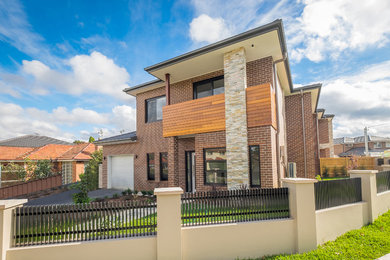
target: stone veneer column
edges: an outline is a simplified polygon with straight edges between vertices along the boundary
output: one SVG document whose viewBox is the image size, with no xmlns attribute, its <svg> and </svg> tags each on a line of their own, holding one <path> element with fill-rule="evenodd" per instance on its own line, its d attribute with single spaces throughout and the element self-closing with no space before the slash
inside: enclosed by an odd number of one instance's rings
<svg viewBox="0 0 390 260">
<path fill-rule="evenodd" d="M 240 48 L 224 54 L 224 73 L 225 95 L 225 107 L 226 129 L 226 144 L 227 166 L 227 185 L 228 189 L 238 189 L 243 185 L 249 186 L 248 146 L 247 129 L 246 100 L 246 89 L 247 85 L 246 78 L 246 63 L 245 48 Z"/>
</svg>

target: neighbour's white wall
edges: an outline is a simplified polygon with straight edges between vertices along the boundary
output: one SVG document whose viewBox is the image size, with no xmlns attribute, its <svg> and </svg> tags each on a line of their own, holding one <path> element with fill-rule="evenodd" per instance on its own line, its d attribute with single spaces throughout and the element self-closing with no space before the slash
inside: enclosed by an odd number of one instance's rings
<svg viewBox="0 0 390 260">
<path fill-rule="evenodd" d="M 384 192 L 377 194 L 377 199 L 375 205 L 375 211 L 376 211 L 374 215 L 375 218 L 384 213 L 390 210 L 390 191 L 385 191 L 387 192 Z"/>
<path fill-rule="evenodd" d="M 289 254 L 295 252 L 295 233 L 294 231 L 295 221 L 290 218 L 285 220 L 275 220 L 252 222 L 193 227 L 182 228 L 182 259 L 229 259 L 246 258 L 251 257 L 256 258 L 261 256 L 285 253 Z"/>
<path fill-rule="evenodd" d="M 366 202 L 358 202 L 360 203 L 349 204 L 325 209 L 316 211 L 316 218 L 317 240 L 318 245 L 322 244 L 330 240 L 334 240 L 339 236 L 351 230 L 358 229 L 365 225 L 369 223 L 368 216 L 368 208 Z"/>
<path fill-rule="evenodd" d="M 156 237 L 145 237 L 141 238 L 119 239 L 74 243 L 55 245 L 37 246 L 18 248 L 12 248 L 7 251 L 7 260 L 58 260 L 76 260 L 81 259 L 106 260 L 110 259 L 114 260 L 129 259 L 135 259 L 139 260 L 146 259 L 157 259 L 157 243 Z"/>
</svg>

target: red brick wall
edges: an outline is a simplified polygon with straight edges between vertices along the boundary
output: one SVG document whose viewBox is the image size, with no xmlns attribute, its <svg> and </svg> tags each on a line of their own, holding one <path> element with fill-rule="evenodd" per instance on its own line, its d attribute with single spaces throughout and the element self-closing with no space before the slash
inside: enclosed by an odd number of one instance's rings
<svg viewBox="0 0 390 260">
<path fill-rule="evenodd" d="M 302 128 L 301 99 L 301 95 L 299 94 L 285 97 L 286 111 L 286 120 L 287 144 L 288 162 L 296 162 L 297 166 L 297 177 L 305 177 L 304 170 L 304 157 L 303 134 Z M 314 178 L 317 173 L 318 157 L 318 152 L 316 144 L 316 134 L 315 136 L 316 128 L 315 121 L 313 118 L 311 100 L 311 93 L 304 93 L 304 111 L 305 125 L 306 147 L 307 169 L 307 178 Z"/>
<path fill-rule="evenodd" d="M 319 138 L 320 144 L 325 144 L 330 142 L 329 137 L 330 133 L 329 132 L 329 124 L 328 119 L 324 118 L 318 120 L 319 132 Z"/>
<path fill-rule="evenodd" d="M 326 149 L 320 149 L 320 157 L 323 158 L 329 158 L 330 156 L 330 149 L 328 148 L 324 148 Z"/>
<path fill-rule="evenodd" d="M 254 86 L 266 83 L 271 83 L 273 82 L 272 75 L 273 68 L 272 64 L 273 60 L 271 56 L 265 58 L 257 60 L 252 61 L 247 63 L 247 87 Z"/>
</svg>

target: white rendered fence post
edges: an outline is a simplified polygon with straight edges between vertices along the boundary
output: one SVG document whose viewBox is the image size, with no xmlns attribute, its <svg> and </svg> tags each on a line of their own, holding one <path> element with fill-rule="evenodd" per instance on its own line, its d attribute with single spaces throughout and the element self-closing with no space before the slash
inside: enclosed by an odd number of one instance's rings
<svg viewBox="0 0 390 260">
<path fill-rule="evenodd" d="M 28 199 L 20 199 L 18 200 L 0 200 L 0 247 L 1 253 L 0 260 L 5 260 L 6 258 L 6 253 L 8 249 L 10 249 L 12 241 L 12 210 L 17 207 L 21 206 L 28 201 L 26 200 Z"/>
<path fill-rule="evenodd" d="M 296 252 L 301 253 L 309 251 L 317 248 L 316 216 L 315 206 L 314 183 L 318 181 L 314 179 L 298 178 L 286 178 L 282 180 L 283 187 L 287 187 L 289 190 L 289 201 L 291 218 L 295 219 L 296 225 L 295 229 L 296 235 Z"/>
<path fill-rule="evenodd" d="M 372 223 L 378 215 L 376 208 L 376 199 L 377 193 L 376 178 L 376 174 L 379 172 L 376 170 L 352 170 L 348 172 L 351 178 L 361 178 L 362 192 L 362 200 L 368 203 L 368 223 Z"/>
<path fill-rule="evenodd" d="M 155 188 L 154 193 L 157 197 L 157 260 L 180 260 L 182 256 L 181 245 L 181 194 L 183 194 L 183 189 L 176 187 L 171 188 Z"/>
</svg>

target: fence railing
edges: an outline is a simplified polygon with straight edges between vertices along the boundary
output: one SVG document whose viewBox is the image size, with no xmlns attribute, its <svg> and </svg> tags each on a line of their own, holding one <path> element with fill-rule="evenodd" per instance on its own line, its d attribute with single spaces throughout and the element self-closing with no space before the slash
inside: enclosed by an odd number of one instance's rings
<svg viewBox="0 0 390 260">
<path fill-rule="evenodd" d="M 321 181 L 314 184 L 316 210 L 328 208 L 362 201 L 361 180 L 360 178 L 353 178 L 349 179 L 345 179 L 326 181 Z"/>
<path fill-rule="evenodd" d="M 289 218 L 289 209 L 288 188 L 276 188 L 274 189 L 261 189 L 239 190 L 219 191 L 188 193 L 182 195 L 182 199 L 181 209 L 182 213 L 181 217 L 183 226 L 193 226 L 200 225 L 219 224 L 235 222 L 241 222 L 285 218 Z"/>
<path fill-rule="evenodd" d="M 381 193 L 390 190 L 390 171 L 384 171 L 376 174 L 376 181 L 377 189 L 377 193 Z"/>
<path fill-rule="evenodd" d="M 151 236 L 156 234 L 156 206 L 155 199 L 148 201 L 98 203 L 71 205 L 29 206 L 25 206 L 14 209 L 12 226 L 13 230 L 13 246 L 15 247 L 83 241 L 142 236 Z"/>
</svg>

